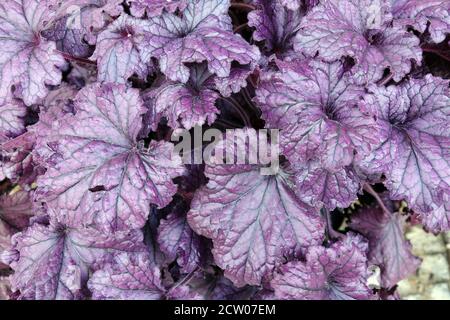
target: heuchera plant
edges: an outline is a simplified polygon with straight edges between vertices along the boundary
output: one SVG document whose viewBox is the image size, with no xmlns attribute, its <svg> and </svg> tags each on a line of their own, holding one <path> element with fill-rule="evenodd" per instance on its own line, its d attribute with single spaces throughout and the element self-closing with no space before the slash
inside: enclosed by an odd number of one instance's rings
<svg viewBox="0 0 450 320">
<path fill-rule="evenodd" d="M 397 299 L 396 283 L 414 273 L 420 265 L 403 233 L 408 223 L 420 223 L 428 233 L 450 231 L 450 0 L 5 0 L 0 3 L 0 299 Z M 171 138 L 174 132 L 199 129 L 252 133 L 265 129 L 279 130 L 279 152 L 268 155 L 280 164 L 272 175 L 261 174 L 265 164 L 221 162 L 232 146 L 224 141 L 216 145 L 217 150 L 205 164 L 186 164 Z M 258 147 L 245 141 L 236 141 L 247 152 Z M 269 140 L 274 143 L 278 140 L 271 134 Z"/>
</svg>

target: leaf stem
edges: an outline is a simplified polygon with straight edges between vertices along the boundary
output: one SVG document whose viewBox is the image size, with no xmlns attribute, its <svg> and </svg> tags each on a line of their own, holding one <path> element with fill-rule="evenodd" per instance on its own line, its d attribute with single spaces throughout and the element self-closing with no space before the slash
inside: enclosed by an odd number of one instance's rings
<svg viewBox="0 0 450 320">
<path fill-rule="evenodd" d="M 235 99 L 231 97 L 227 98 L 228 99 L 222 98 L 222 99 L 229 103 L 237 113 L 238 113 L 242 120 L 245 126 L 250 128 L 251 126 L 251 122 L 245 111 L 243 109 Z"/>
<path fill-rule="evenodd" d="M 382 200 L 376 191 L 367 183 L 365 183 L 363 187 L 363 189 L 373 197 L 374 197 L 378 204 L 386 214 L 391 214 L 391 211 L 387 208 Z"/>
<path fill-rule="evenodd" d="M 339 239 L 343 237 L 343 235 L 334 229 L 332 225 L 331 214 L 329 210 L 324 207 L 320 210 L 322 215 L 325 219 L 326 225 L 326 231 L 328 240 L 337 239 Z"/>
<path fill-rule="evenodd" d="M 244 23 L 234 28 L 234 33 L 236 33 L 247 27 L 248 27 L 248 23 Z"/>
<path fill-rule="evenodd" d="M 447 54 L 446 55 L 443 51 L 436 49 L 424 47 L 422 47 L 422 50 L 425 52 L 432 53 L 437 55 L 444 59 L 444 60 L 449 61 L 450 61 L 450 52 Z"/>
<path fill-rule="evenodd" d="M 86 64 L 95 65 L 96 65 L 96 62 L 92 61 L 88 59 L 81 58 L 75 57 L 59 50 L 54 50 L 58 53 L 62 55 L 65 59 L 74 61 Z"/>
<path fill-rule="evenodd" d="M 255 10 L 256 8 L 255 6 L 248 4 L 244 3 L 232 2 L 231 5 L 231 7 L 235 7 L 236 8 L 245 10 L 250 11 Z"/>
<path fill-rule="evenodd" d="M 247 88 L 243 88 L 242 92 L 242 96 L 247 104 L 254 110 L 257 115 L 261 114 L 260 113 L 260 111 L 258 107 L 254 104 L 250 95 Z M 250 77 L 249 78 L 250 80 Z"/>
<path fill-rule="evenodd" d="M 380 87 L 381 86 L 385 86 L 388 83 L 393 79 L 394 75 L 395 74 L 391 73 L 383 79 L 378 83 Z"/>
<path fill-rule="evenodd" d="M 192 278 L 199 268 L 198 265 L 195 269 L 188 274 L 182 279 L 175 284 L 167 291 L 166 296 L 169 296 L 170 293 L 177 288 L 188 283 Z"/>
</svg>

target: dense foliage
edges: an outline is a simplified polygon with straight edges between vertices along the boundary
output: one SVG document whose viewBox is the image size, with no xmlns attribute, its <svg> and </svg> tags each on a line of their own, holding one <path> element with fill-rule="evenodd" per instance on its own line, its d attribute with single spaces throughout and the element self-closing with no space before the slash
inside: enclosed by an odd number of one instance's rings
<svg viewBox="0 0 450 320">
<path fill-rule="evenodd" d="M 450 231 L 450 0 L 68 0 L 4 0 L 0 4 L 0 298 L 23 299 L 397 299 L 396 284 L 416 271 L 420 264 L 403 233 L 407 223 L 421 224 L 428 232 Z M 222 164 L 217 153 L 205 164 L 186 164 L 175 150 L 170 135 L 180 129 L 193 130 L 199 126 L 223 130 L 280 129 L 280 156 L 280 170 L 274 175 L 261 175 L 262 164 Z M 230 144 L 220 142 L 217 148 L 227 151 Z"/>
</svg>

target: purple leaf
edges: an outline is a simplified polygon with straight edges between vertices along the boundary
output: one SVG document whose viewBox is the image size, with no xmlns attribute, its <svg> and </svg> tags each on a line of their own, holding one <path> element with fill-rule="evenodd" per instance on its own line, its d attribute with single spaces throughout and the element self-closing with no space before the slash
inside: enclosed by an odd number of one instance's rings
<svg viewBox="0 0 450 320">
<path fill-rule="evenodd" d="M 365 236 L 369 242 L 369 249 L 368 258 L 370 262 L 380 267 L 381 273 L 381 286 L 385 288 L 389 288 L 393 287 L 400 281 L 416 271 L 420 264 L 420 260 L 411 254 L 411 244 L 405 239 L 404 232 L 404 228 L 406 217 L 397 212 L 393 213 L 387 212 L 376 206 L 375 207 L 363 208 L 359 209 L 356 214 L 352 214 L 350 227 Z"/>
<path fill-rule="evenodd" d="M 253 296 L 256 291 L 257 293 L 257 288 L 249 286 L 247 286 L 240 288 L 235 287 L 232 282 L 225 277 L 221 275 L 217 275 L 213 273 L 205 273 L 198 277 L 191 280 L 189 284 L 195 292 L 196 292 L 205 300 L 249 300 L 249 298 Z"/>
<path fill-rule="evenodd" d="M 404 25 L 412 26 L 419 32 L 424 33 L 428 29 L 434 42 L 439 43 L 445 40 L 446 34 L 450 34 L 450 2 L 446 0 L 430 0 L 426 1 L 420 0 L 391 0 L 393 15 L 397 20 L 394 22 Z"/>
<path fill-rule="evenodd" d="M 190 67 L 190 77 L 187 83 L 176 82 L 167 80 L 156 87 L 144 92 L 143 97 L 151 113 L 151 121 L 152 129 L 156 130 L 158 124 L 163 117 L 168 120 L 168 125 L 174 129 L 183 128 L 189 130 L 195 126 L 200 126 L 206 123 L 210 126 L 216 119 L 219 111 L 215 104 L 217 99 L 222 95 L 227 96 L 238 92 L 247 85 L 246 79 L 252 71 L 250 68 L 240 67 L 233 67 L 229 77 L 225 78 L 220 78 L 208 72 L 206 63 L 194 65 Z"/>
<path fill-rule="evenodd" d="M 4 222 L 9 226 L 17 230 L 23 229 L 27 227 L 30 218 L 33 214 L 32 207 L 32 192 L 20 190 L 21 191 L 14 191 L 0 196 L 0 219 Z"/>
<path fill-rule="evenodd" d="M 203 300 L 203 297 L 196 292 L 191 289 L 188 285 L 175 285 L 175 287 L 170 289 L 166 294 L 166 298 L 169 300 Z"/>
<path fill-rule="evenodd" d="M 91 59 L 97 60 L 98 70 L 98 81 L 105 82 L 126 83 L 128 78 L 135 73 L 141 78 L 145 79 L 152 64 L 146 59 L 150 54 L 150 49 L 148 48 L 144 38 L 146 23 L 144 20 L 139 20 L 125 14 L 122 14 L 118 19 L 108 26 L 106 30 L 100 33 L 97 39 L 97 44 L 96 49 Z"/>
<path fill-rule="evenodd" d="M 271 283 L 271 285 L 275 291 L 275 297 L 279 299 L 312 300 L 343 300 L 366 299 L 372 298 L 371 290 L 367 287 L 366 282 L 368 277 L 366 253 L 360 249 L 358 245 L 351 241 L 337 242 L 328 248 L 316 246 L 311 247 L 306 255 L 306 262 L 298 261 L 289 262 L 285 265 L 281 266 Z"/>
<path fill-rule="evenodd" d="M 2 144 L 0 150 L 0 181 L 6 178 L 11 180 L 12 182 L 22 184 L 31 184 L 35 179 L 38 172 L 38 168 L 35 169 L 31 153 L 35 142 L 34 134 L 27 132 L 19 136 Z"/>
<path fill-rule="evenodd" d="M 283 56 L 288 53 L 293 49 L 293 38 L 299 29 L 301 20 L 305 13 L 299 6 L 292 11 L 282 6 L 280 2 L 268 0 L 256 0 L 257 10 L 251 11 L 248 15 L 249 26 L 254 27 L 253 39 L 257 41 L 264 41 L 266 50 L 270 53 L 275 53 Z M 295 6 L 299 2 L 296 0 L 290 2 Z M 293 6 L 289 6 L 291 9 Z"/>
<path fill-rule="evenodd" d="M 134 0 L 126 0 L 130 5 L 131 14 L 136 17 L 142 18 L 146 13 L 148 17 L 153 17 L 160 16 L 165 11 L 170 13 L 174 13 L 178 10 L 183 10 L 187 5 L 187 0 Z"/>
<path fill-rule="evenodd" d="M 438 234 L 450 230 L 450 193 L 448 191 L 444 191 L 444 195 L 442 197 L 444 203 L 438 206 L 435 206 L 431 212 L 423 213 L 418 213 L 419 218 L 424 226 L 424 229 L 435 234 Z"/>
<path fill-rule="evenodd" d="M 161 282 L 162 278 L 160 270 L 150 260 L 147 252 L 127 253 L 123 252 L 115 255 L 114 259 L 103 265 L 101 269 L 95 272 L 90 279 L 88 285 L 93 295 L 93 299 L 100 300 L 106 299 L 123 300 L 158 300 L 163 297 L 165 290 Z"/>
<path fill-rule="evenodd" d="M 73 102 L 78 92 L 77 88 L 67 85 L 63 85 L 57 89 L 50 92 L 44 100 L 40 108 L 39 121 L 32 126 L 28 127 L 28 131 L 34 134 L 35 144 L 33 150 L 33 161 L 37 164 L 45 166 L 47 161 L 51 162 L 51 159 L 54 154 L 54 151 L 48 143 L 52 140 L 53 134 L 53 125 L 62 119 L 65 115 L 74 113 L 74 106 Z"/>
<path fill-rule="evenodd" d="M 3 262 L 8 262 L 6 261 L 6 257 L 3 257 L 5 251 L 9 249 L 11 245 L 11 238 L 16 231 L 16 230 L 9 225 L 2 219 L 0 219 L 0 271 L 3 269 L 7 269 L 8 265 Z"/>
<path fill-rule="evenodd" d="M 324 207 L 331 211 L 338 207 L 345 208 L 351 205 L 357 198 L 358 193 L 360 189 L 360 180 L 351 167 L 345 167 L 335 171 L 330 171 L 322 168 L 318 162 L 309 162 L 308 165 L 295 167 L 296 193 L 301 200 L 313 206 Z"/>
<path fill-rule="evenodd" d="M 11 276 L 12 291 L 20 291 L 19 299 L 76 299 L 82 297 L 82 292 L 88 279 L 90 269 L 97 263 L 107 258 L 114 252 L 136 250 L 140 248 L 142 241 L 142 232 L 117 233 L 113 236 L 104 235 L 93 229 L 77 230 L 54 225 L 46 226 L 34 224 L 24 232 L 13 236 L 13 251 L 18 251 L 18 259 L 10 264 L 15 273 Z"/>
<path fill-rule="evenodd" d="M 24 120 L 27 110 L 25 105 L 19 100 L 11 98 L 3 102 L 0 106 L 0 144 L 10 139 L 18 136 L 25 132 L 25 125 Z"/>
<path fill-rule="evenodd" d="M 67 54 L 73 57 L 82 58 L 88 57 L 92 54 L 93 50 L 91 46 L 85 41 L 84 36 L 85 36 L 82 30 L 69 27 L 67 25 L 71 23 L 68 16 L 63 18 L 56 21 L 51 27 L 47 29 L 42 32 L 43 37 L 50 41 L 54 41 L 58 50 Z"/>
<path fill-rule="evenodd" d="M 173 145 L 169 143 L 152 141 L 148 147 L 135 140 L 142 126 L 142 116 L 145 111 L 137 89 L 128 89 L 122 85 L 107 85 L 96 85 L 84 88 L 78 95 L 75 102 L 76 115 L 64 118 L 58 125 L 53 136 L 52 146 L 59 158 L 38 181 L 37 195 L 58 213 L 54 218 L 71 226 L 80 226 L 94 223 L 106 231 L 123 230 L 129 228 L 139 228 L 144 226 L 152 203 L 162 208 L 169 203 L 177 189 L 171 179 L 183 173 L 184 169 L 181 164 L 181 159 L 173 153 Z"/>
<path fill-rule="evenodd" d="M 44 34 L 56 40 L 58 45 L 66 52 L 77 57 L 79 53 L 88 53 L 87 48 L 88 45 L 95 45 L 97 36 L 112 19 L 110 18 L 119 16 L 123 12 L 122 0 L 54 0 L 49 8 L 54 14 L 53 23 L 45 30 Z"/>
<path fill-rule="evenodd" d="M 276 0 L 274 1 L 278 1 L 284 6 L 291 10 L 295 10 L 299 9 L 302 5 L 308 8 L 311 8 L 316 5 L 320 1 L 318 0 Z"/>
<path fill-rule="evenodd" d="M 378 112 L 377 118 L 384 134 L 381 145 L 374 149 L 373 153 L 362 162 L 368 172 L 382 170 L 387 176 L 386 184 L 393 200 L 406 200 L 411 208 L 418 212 L 426 214 L 443 205 L 443 193 L 450 188 L 450 153 L 448 147 L 450 143 L 450 126 L 448 121 L 450 114 L 450 103 L 448 81 L 428 75 L 424 79 L 418 80 L 414 79 L 400 86 L 381 87 L 373 88 L 373 94 L 366 96 L 364 104 L 373 108 Z"/>
<path fill-rule="evenodd" d="M 195 270 L 202 262 L 202 256 L 204 253 L 205 246 L 201 237 L 194 233 L 187 222 L 186 215 L 189 208 L 183 201 L 177 201 L 171 208 L 170 212 L 166 218 L 161 220 L 158 229 L 158 241 L 161 251 L 165 254 L 169 261 L 174 261 L 176 260 L 183 273 L 189 273 Z"/>
<path fill-rule="evenodd" d="M 338 62 L 330 64 L 314 61 L 308 62 L 278 62 L 281 71 L 276 73 L 269 73 L 264 76 L 256 94 L 256 101 L 262 110 L 263 117 L 266 121 L 266 127 L 281 129 L 280 138 L 280 146 L 283 153 L 291 162 L 304 164 L 311 160 L 319 160 L 323 167 L 330 170 L 335 170 L 351 164 L 354 160 L 358 160 L 370 152 L 372 146 L 378 144 L 379 138 L 376 130 L 377 126 L 373 116 L 369 111 L 357 106 L 358 101 L 363 94 L 364 88 L 350 84 L 350 76 L 345 72 L 342 63 Z"/>
<path fill-rule="evenodd" d="M 400 81 L 411 69 L 411 60 L 415 60 L 420 65 L 422 58 L 422 52 L 419 46 L 419 39 L 402 28 L 388 26 L 393 19 L 390 13 L 390 6 L 383 1 L 375 0 L 354 0 L 350 1 L 332 0 L 325 0 L 315 7 L 311 11 L 302 21 L 301 30 L 296 37 L 294 46 L 296 50 L 314 56 L 318 51 L 320 57 L 329 62 L 339 59 L 344 56 L 350 56 L 356 60 L 355 72 L 357 82 L 366 83 L 374 82 L 382 78 L 385 69 L 389 68 L 395 81 Z"/>
<path fill-rule="evenodd" d="M 0 7 L 0 36 L 2 43 L 0 50 L 0 103 L 4 103 L 11 94 L 11 87 L 15 86 L 18 94 L 22 97 L 26 105 L 30 105 L 45 97 L 48 91 L 46 85 L 58 85 L 62 78 L 60 69 L 66 64 L 62 56 L 57 52 L 55 43 L 44 40 L 39 34 L 44 28 L 46 22 L 53 17 L 47 7 L 50 0 L 5 0 Z"/>
<path fill-rule="evenodd" d="M 227 97 L 231 96 L 233 93 L 237 93 L 241 91 L 241 89 L 247 87 L 247 78 L 251 75 L 253 71 L 253 67 L 250 65 L 243 66 L 232 66 L 229 76 L 225 77 L 214 77 L 215 88 L 219 91 L 222 96 Z"/>
<path fill-rule="evenodd" d="M 147 44 L 152 56 L 158 58 L 161 70 L 170 80 L 186 83 L 189 79 L 190 73 L 189 68 L 184 64 L 207 62 L 209 72 L 215 74 L 219 77 L 224 78 L 229 76 L 232 62 L 235 61 L 242 65 L 252 64 L 259 59 L 260 54 L 257 48 L 248 44 L 240 35 L 233 34 L 231 20 L 228 14 L 229 0 L 192 0 L 182 14 L 182 18 L 174 14 L 164 13 L 160 16 L 151 19 L 148 23 L 148 30 L 146 30 Z"/>
<path fill-rule="evenodd" d="M 9 297 L 11 293 L 9 279 L 6 277 L 0 277 L 0 300 L 9 300 Z"/>
<path fill-rule="evenodd" d="M 156 88 L 149 91 L 144 94 L 144 99 L 154 114 L 153 121 L 153 128 L 155 131 L 161 118 L 166 118 L 170 127 L 175 128 L 185 128 L 189 130 L 195 126 L 200 126 L 207 122 L 210 126 L 214 122 L 219 111 L 215 105 L 216 100 L 220 97 L 219 93 L 214 90 L 214 85 L 213 78 L 207 69 L 204 64 L 191 68 L 190 79 L 188 83 L 184 84 L 180 82 L 166 81 Z"/>
<path fill-rule="evenodd" d="M 188 217 L 189 224 L 199 234 L 212 239 L 214 247 L 213 251 L 214 259 L 218 266 L 225 270 L 225 275 L 239 288 L 246 284 L 255 285 L 260 285 L 263 280 L 269 278 L 274 268 L 283 261 L 284 255 L 296 252 L 305 248 L 310 245 L 318 244 L 322 241 L 324 226 L 319 214 L 312 208 L 304 204 L 295 196 L 291 186 L 293 182 L 288 170 L 280 169 L 277 175 L 269 176 L 261 175 L 259 165 L 211 165 L 216 161 L 212 159 L 211 164 L 206 166 L 205 173 L 209 180 L 208 184 L 198 190 L 193 199 Z M 238 140 L 237 145 L 244 143 Z"/>
</svg>

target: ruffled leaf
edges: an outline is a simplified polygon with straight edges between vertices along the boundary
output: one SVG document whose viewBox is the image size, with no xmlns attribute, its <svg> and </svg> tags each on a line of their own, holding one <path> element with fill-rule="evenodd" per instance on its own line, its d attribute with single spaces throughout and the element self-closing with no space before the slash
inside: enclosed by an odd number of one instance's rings
<svg viewBox="0 0 450 320">
<path fill-rule="evenodd" d="M 189 208 L 182 200 L 172 205 L 170 212 L 166 218 L 161 220 L 159 225 L 157 238 L 161 250 L 165 255 L 169 261 L 177 261 L 183 273 L 189 273 L 195 270 L 202 262 L 202 256 L 205 246 L 200 236 L 194 233 L 187 222 L 186 215 Z"/>
<path fill-rule="evenodd" d="M 27 110 L 25 105 L 20 101 L 16 99 L 10 99 L 4 102 L 0 106 L 0 144 L 12 138 L 14 138 L 25 132 L 25 126 L 24 119 L 26 115 Z"/>
<path fill-rule="evenodd" d="M 301 10 L 298 5 L 297 8 L 290 10 L 282 6 L 281 2 L 268 0 L 257 0 L 255 2 L 257 6 L 257 10 L 251 11 L 248 15 L 248 25 L 255 28 L 253 35 L 253 39 L 257 41 L 264 41 L 266 50 L 270 53 L 274 53 L 282 56 L 290 52 L 293 48 L 292 39 L 300 28 L 300 22 L 305 13 L 305 10 Z M 294 5 L 297 1 L 292 1 Z"/>
<path fill-rule="evenodd" d="M 45 97 L 48 91 L 46 85 L 58 85 L 61 81 L 62 77 L 60 69 L 64 67 L 65 62 L 61 54 L 57 53 L 55 42 L 47 41 L 40 36 L 40 32 L 44 29 L 46 23 L 52 18 L 52 14 L 47 8 L 50 0 L 5 0 L 0 7 L 0 36 L 2 43 L 0 50 L 0 102 L 4 103 L 11 95 L 11 87 L 16 86 L 17 94 L 21 96 L 26 105 L 30 105 Z"/>
<path fill-rule="evenodd" d="M 260 285 L 264 279 L 270 278 L 271 273 L 277 264 L 281 263 L 285 254 L 296 252 L 311 245 L 317 244 L 322 241 L 324 226 L 320 217 L 316 211 L 299 200 L 291 189 L 292 181 L 287 171 L 282 170 L 273 176 L 260 175 L 259 165 L 211 165 L 217 161 L 213 158 L 211 164 L 206 166 L 205 173 L 209 180 L 208 184 L 198 190 L 193 199 L 188 217 L 189 223 L 195 232 L 211 239 L 214 245 L 213 254 L 217 265 L 225 270 L 225 274 L 236 286 L 240 287 L 246 284 L 255 285 Z M 224 147 L 226 152 L 232 152 L 229 143 L 218 145 L 217 150 Z M 237 145 L 245 144 L 245 141 L 238 140 Z"/>
<path fill-rule="evenodd" d="M 450 142 L 450 125 L 448 120 L 450 115 L 450 98 L 448 86 L 448 81 L 428 75 L 422 80 L 412 80 L 400 86 L 391 86 L 387 88 L 373 88 L 373 94 L 366 96 L 364 104 L 373 108 L 378 111 L 378 123 L 381 127 L 384 134 L 381 144 L 362 163 L 368 172 L 384 172 L 387 177 L 386 185 L 390 191 L 391 199 L 398 200 L 406 200 L 412 209 L 425 214 L 430 212 L 444 204 L 444 192 L 450 188 L 450 154 L 448 146 Z"/>
<path fill-rule="evenodd" d="M 162 207 L 169 203 L 177 188 L 171 180 L 184 171 L 179 157 L 173 153 L 173 145 L 169 143 L 152 141 L 147 149 L 135 139 L 142 128 L 142 116 L 145 111 L 136 89 L 128 89 L 122 85 L 103 85 L 96 85 L 84 88 L 79 94 L 75 102 L 76 116 L 66 117 L 60 121 L 53 137 L 53 141 L 49 142 L 55 151 L 53 158 L 54 164 L 38 182 L 37 195 L 51 207 L 58 210 L 58 214 L 53 218 L 73 226 L 87 225 L 94 223 L 103 229 L 109 231 L 143 227 L 150 210 L 150 203 Z"/>
<path fill-rule="evenodd" d="M 369 242 L 369 247 L 368 258 L 370 262 L 380 267 L 381 273 L 381 286 L 385 288 L 390 288 L 395 286 L 400 280 L 404 279 L 416 271 L 420 264 L 420 260 L 411 253 L 411 244 L 405 239 L 404 232 L 404 226 L 406 217 L 397 212 L 393 213 L 387 212 L 378 207 L 360 208 L 356 214 L 352 214 L 350 227 L 365 236 Z"/>
<path fill-rule="evenodd" d="M 108 26 L 106 30 L 99 34 L 96 49 L 91 59 L 97 61 L 98 69 L 98 81 L 105 82 L 126 83 L 128 78 L 135 73 L 142 78 L 145 78 L 152 63 L 146 60 L 150 52 L 144 39 L 144 33 L 146 22 L 142 20 L 136 19 L 123 13 L 118 19 Z"/>
<path fill-rule="evenodd" d="M 302 21 L 301 30 L 296 36 L 295 49 L 313 57 L 318 51 L 320 57 L 329 62 L 339 59 L 344 56 L 350 56 L 356 60 L 355 73 L 359 82 L 364 83 L 374 82 L 382 78 L 385 69 L 389 68 L 395 81 L 400 81 L 411 69 L 411 60 L 415 60 L 420 65 L 422 58 L 422 53 L 419 46 L 419 39 L 402 28 L 394 27 L 389 27 L 392 17 L 389 6 L 384 1 L 374 0 L 357 0 L 351 1 L 327 0 L 322 2 L 311 11 Z"/>
<path fill-rule="evenodd" d="M 19 252 L 17 260 L 11 263 L 14 273 L 11 278 L 13 291 L 20 291 L 19 299 L 41 299 L 45 300 L 60 299 L 77 299 L 83 296 L 82 291 L 85 287 L 90 271 L 94 264 L 108 258 L 113 252 L 138 250 L 142 239 L 141 232 L 116 233 L 115 235 L 106 236 L 94 229 L 78 230 L 65 228 L 61 226 L 51 225 L 47 227 L 40 224 L 34 224 L 24 232 L 16 235 L 13 240 L 13 251 Z"/>
<path fill-rule="evenodd" d="M 140 18 L 147 14 L 148 17 L 153 17 L 160 16 L 164 12 L 174 13 L 178 10 L 183 10 L 187 5 L 187 0 L 134 0 L 126 0 L 130 5 L 130 10 L 132 15 Z"/>
<path fill-rule="evenodd" d="M 366 282 L 368 277 L 366 253 L 361 250 L 360 246 L 352 241 L 342 241 L 334 244 L 329 248 L 314 246 L 309 249 L 306 255 L 306 262 L 298 261 L 289 262 L 281 267 L 271 282 L 271 285 L 275 291 L 275 297 L 279 299 L 314 300 L 343 300 L 366 299 L 372 298 L 371 290 L 367 287 Z"/>
<path fill-rule="evenodd" d="M 17 137 L 2 144 L 0 150 L 0 180 L 7 178 L 11 180 L 13 183 L 26 184 L 30 184 L 35 181 L 36 176 L 39 172 L 39 168 L 34 167 L 33 159 L 31 154 L 35 141 L 34 135 L 26 131 L 25 133 Z"/>
<path fill-rule="evenodd" d="M 450 230 L 450 193 L 445 191 L 442 197 L 443 200 L 441 205 L 434 205 L 432 212 L 423 213 L 419 212 L 418 215 L 424 227 L 424 229 L 435 234 L 439 234 L 446 231 Z"/>
<path fill-rule="evenodd" d="M 0 219 L 4 222 L 9 226 L 17 230 L 21 230 L 27 227 L 30 218 L 33 214 L 32 205 L 32 192 L 20 190 L 18 191 L 13 191 L 7 194 L 0 196 Z"/>
<path fill-rule="evenodd" d="M 324 169 L 316 162 L 311 162 L 304 166 L 299 166 L 295 168 L 296 193 L 301 200 L 313 206 L 324 207 L 331 211 L 338 207 L 341 208 L 346 208 L 352 204 L 357 198 L 360 187 L 360 181 L 358 177 L 351 167 L 344 167 L 335 172 Z"/>
<path fill-rule="evenodd" d="M 106 299 L 123 300 L 158 300 L 163 297 L 165 290 L 162 284 L 162 277 L 159 268 L 154 265 L 149 258 L 148 252 L 138 252 L 136 253 L 124 253 L 116 254 L 113 260 L 102 266 L 101 269 L 95 272 L 90 279 L 88 285 L 93 295 L 93 299 L 102 300 Z"/>
<path fill-rule="evenodd" d="M 351 164 L 354 160 L 358 160 L 370 152 L 372 146 L 379 143 L 376 123 L 372 114 L 367 110 L 356 106 L 365 89 L 351 84 L 350 77 L 344 70 L 343 64 L 339 62 L 329 64 L 316 61 L 305 62 L 278 63 L 282 71 L 275 73 L 270 73 L 263 77 L 261 84 L 257 90 L 255 99 L 262 110 L 263 117 L 266 121 L 266 127 L 280 129 L 280 146 L 283 153 L 292 163 L 304 164 L 311 160 L 319 160 L 323 167 L 330 170 L 336 170 Z"/>
<path fill-rule="evenodd" d="M 231 20 L 228 14 L 229 0 L 192 0 L 181 14 L 182 18 L 174 14 L 164 13 L 160 16 L 150 19 L 146 35 L 148 47 L 151 51 L 151 55 L 159 60 L 161 71 L 171 80 L 185 83 L 189 80 L 190 70 L 185 64 L 207 62 L 209 72 L 223 78 L 230 76 L 231 63 L 235 61 L 242 65 L 251 64 L 259 59 L 259 52 L 257 48 L 248 44 L 240 35 L 233 34 Z"/>
<path fill-rule="evenodd" d="M 391 0 L 393 13 L 397 23 L 414 27 L 419 32 L 424 33 L 428 29 L 434 42 L 439 43 L 445 40 L 446 35 L 450 33 L 450 3 L 446 0 L 431 0 L 427 1 L 419 0 Z"/>
<path fill-rule="evenodd" d="M 50 0 L 50 4 L 49 10 L 54 14 L 53 23 L 47 27 L 43 34 L 50 39 L 56 42 L 59 49 L 75 57 L 84 57 L 90 55 L 91 51 L 89 45 L 95 45 L 97 36 L 112 19 L 112 17 L 117 17 L 123 12 L 122 0 Z"/>
</svg>

